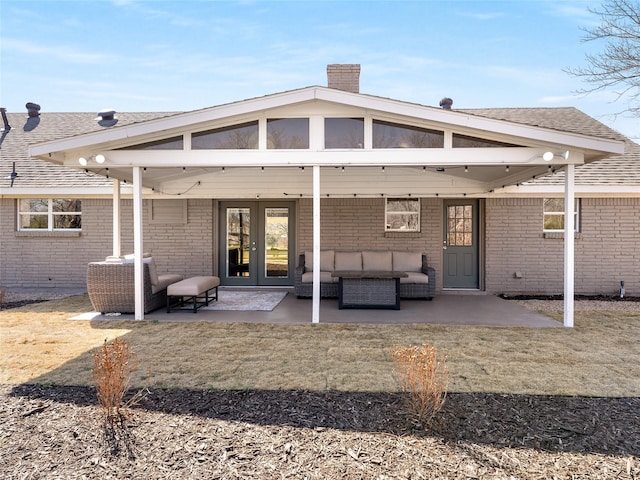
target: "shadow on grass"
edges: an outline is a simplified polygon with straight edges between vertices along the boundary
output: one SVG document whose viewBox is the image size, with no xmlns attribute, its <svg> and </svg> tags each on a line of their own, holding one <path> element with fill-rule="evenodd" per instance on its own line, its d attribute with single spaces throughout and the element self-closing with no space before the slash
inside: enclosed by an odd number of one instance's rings
<svg viewBox="0 0 640 480">
<path fill-rule="evenodd" d="M 334 429 L 365 432 L 378 432 L 396 435 L 437 436 L 448 442 L 466 441 L 493 445 L 497 447 L 530 448 L 552 452 L 569 452 L 640 456 L 640 398 L 571 397 L 480 393 L 450 393 L 444 408 L 426 432 L 411 423 L 403 413 L 402 394 L 395 393 L 277 390 L 216 390 L 152 389 L 135 408 L 142 410 L 154 411 L 169 415 L 188 415 L 233 422 L 244 422 L 261 425 L 317 429 Z M 10 395 L 98 408 L 94 387 L 48 386 L 37 384 L 24 384 L 15 387 Z"/>
</svg>

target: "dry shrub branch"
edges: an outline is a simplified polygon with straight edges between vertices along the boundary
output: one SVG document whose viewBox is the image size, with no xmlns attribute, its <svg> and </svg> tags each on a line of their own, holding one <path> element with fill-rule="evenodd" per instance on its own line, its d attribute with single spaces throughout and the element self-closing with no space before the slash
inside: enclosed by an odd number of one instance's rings
<svg viewBox="0 0 640 480">
<path fill-rule="evenodd" d="M 137 360 L 135 354 L 124 340 L 116 338 L 113 342 L 109 343 L 106 338 L 101 348 L 93 354 L 94 367 L 92 373 L 97 392 L 98 401 L 106 416 L 107 421 L 113 421 L 121 417 L 121 408 L 125 406 L 123 400 L 133 374 L 137 369 Z M 126 404 L 132 403 L 135 397 Z"/>
<path fill-rule="evenodd" d="M 394 375 L 402 390 L 407 394 L 406 399 L 408 412 L 422 425 L 426 426 L 445 403 L 449 377 L 445 363 L 446 357 L 443 355 L 439 355 L 436 348 L 427 344 L 423 344 L 419 346 L 395 346 L 392 351 L 392 358 L 394 365 Z"/>
</svg>

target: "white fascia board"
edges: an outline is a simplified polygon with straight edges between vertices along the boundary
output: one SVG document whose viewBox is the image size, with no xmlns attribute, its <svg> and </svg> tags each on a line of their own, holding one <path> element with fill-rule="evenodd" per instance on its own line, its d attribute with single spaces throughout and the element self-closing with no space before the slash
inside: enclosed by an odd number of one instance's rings
<svg viewBox="0 0 640 480">
<path fill-rule="evenodd" d="M 70 138 L 35 144 L 29 148 L 29 156 L 41 157 L 52 152 L 85 148 L 93 145 L 106 143 L 166 131 L 184 129 L 199 123 L 208 122 L 230 117 L 255 113 L 265 110 L 302 102 L 314 100 L 316 87 L 310 87 L 305 89 L 291 91 L 272 95 L 180 114 L 102 131 L 89 133 Z"/>
<path fill-rule="evenodd" d="M 606 198 L 631 197 L 640 197 L 640 186 L 603 184 L 601 185 L 584 185 L 576 184 L 575 191 L 577 197 Z M 556 184 L 554 185 L 522 185 L 518 186 L 512 185 L 501 189 L 497 189 L 489 196 L 496 197 L 512 197 L 516 196 L 523 197 L 535 197 L 558 196 L 564 195 L 564 184 Z"/>
<path fill-rule="evenodd" d="M 486 148 L 424 149 L 324 150 L 320 151 L 300 150 L 212 150 L 172 151 L 161 150 L 145 151 L 122 150 L 105 152 L 106 161 L 101 168 L 124 166 L 159 167 L 176 167 L 289 166 L 310 166 L 315 165 L 336 166 L 453 166 L 546 165 L 581 164 L 585 162 L 582 153 L 572 152 L 568 160 L 546 162 L 541 158 L 547 148 L 512 147 L 510 148 Z M 77 158 L 68 158 L 64 164 L 77 168 Z"/>
<path fill-rule="evenodd" d="M 609 153 L 624 154 L 624 142 L 620 141 L 559 131 L 478 116 L 456 111 L 408 103 L 395 100 L 350 93 L 332 89 L 317 88 L 317 99 L 340 103 L 345 103 L 365 109 L 377 110 L 463 128 L 490 132 L 529 139 L 553 144 L 570 146 L 582 149 L 596 150 Z"/>
</svg>

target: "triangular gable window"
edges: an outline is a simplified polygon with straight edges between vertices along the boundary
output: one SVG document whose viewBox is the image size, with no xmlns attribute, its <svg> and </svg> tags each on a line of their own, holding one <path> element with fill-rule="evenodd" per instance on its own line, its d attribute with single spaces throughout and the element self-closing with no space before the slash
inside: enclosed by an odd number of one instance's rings
<svg viewBox="0 0 640 480">
<path fill-rule="evenodd" d="M 136 145 L 120 148 L 120 150 L 184 150 L 184 142 L 182 136 L 177 136 L 179 137 L 174 137 Z"/>
<path fill-rule="evenodd" d="M 512 144 L 508 143 L 485 139 L 454 133 L 453 136 L 453 142 L 452 144 L 453 148 L 484 148 L 507 147 L 518 147 L 519 145 Z"/>
</svg>

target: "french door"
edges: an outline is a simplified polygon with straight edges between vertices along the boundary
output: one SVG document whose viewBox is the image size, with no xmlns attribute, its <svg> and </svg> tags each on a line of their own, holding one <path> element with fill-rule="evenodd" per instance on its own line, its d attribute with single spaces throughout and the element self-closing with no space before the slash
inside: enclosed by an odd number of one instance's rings
<svg viewBox="0 0 640 480">
<path fill-rule="evenodd" d="M 444 200 L 443 262 L 443 288 L 475 289 L 479 288 L 479 205 L 477 200 Z"/>
<path fill-rule="evenodd" d="M 293 285 L 293 274 L 295 267 L 294 219 L 295 203 L 291 202 L 220 202 L 221 235 L 220 248 L 220 276 L 222 285 L 245 286 L 284 286 Z"/>
</svg>

